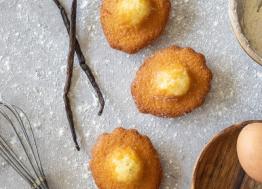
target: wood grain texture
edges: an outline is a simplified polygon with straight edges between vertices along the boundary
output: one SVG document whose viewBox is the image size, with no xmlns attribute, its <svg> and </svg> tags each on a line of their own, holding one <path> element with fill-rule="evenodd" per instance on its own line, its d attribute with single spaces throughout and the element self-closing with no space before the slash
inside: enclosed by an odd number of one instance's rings
<svg viewBox="0 0 262 189">
<path fill-rule="evenodd" d="M 234 125 L 224 130 L 214 137 L 207 145 L 202 152 L 198 160 L 194 171 L 192 185 L 192 189 L 262 189 L 262 185 L 254 181 L 246 175 L 241 167 L 237 156 L 236 145 L 238 136 L 242 129 L 247 125 L 251 123 L 258 122 L 262 122 L 262 120 L 255 121 L 247 121 L 240 124 Z"/>
</svg>

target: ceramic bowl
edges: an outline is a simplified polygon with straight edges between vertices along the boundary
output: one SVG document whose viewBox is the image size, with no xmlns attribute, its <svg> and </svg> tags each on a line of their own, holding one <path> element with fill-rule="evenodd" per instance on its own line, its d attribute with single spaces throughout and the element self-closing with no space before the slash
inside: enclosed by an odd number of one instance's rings
<svg viewBox="0 0 262 189">
<path fill-rule="evenodd" d="M 248 55 L 256 62 L 262 66 L 262 57 L 260 57 L 250 45 L 248 40 L 245 36 L 242 25 L 243 21 L 244 7 L 244 1 L 246 0 L 229 0 L 229 14 L 233 30 L 241 46 Z"/>
</svg>

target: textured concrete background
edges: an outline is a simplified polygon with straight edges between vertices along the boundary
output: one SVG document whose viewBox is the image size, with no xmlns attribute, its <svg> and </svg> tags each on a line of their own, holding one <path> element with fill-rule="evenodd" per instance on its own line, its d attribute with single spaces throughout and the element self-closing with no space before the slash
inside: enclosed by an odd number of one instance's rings
<svg viewBox="0 0 262 189">
<path fill-rule="evenodd" d="M 106 131 L 110 131 L 121 125 L 127 128 L 137 128 L 140 132 L 149 136 L 160 154 L 164 170 L 163 189 L 188 189 L 190 185 L 193 165 L 201 149 L 215 133 L 234 123 L 250 119 L 261 119 L 262 113 L 262 67 L 254 63 L 243 51 L 239 46 L 232 32 L 227 13 L 227 0 L 208 1 L 204 0 L 172 0 L 172 14 L 165 33 L 149 47 L 132 56 L 117 51 L 109 48 L 101 29 L 99 21 L 99 10 L 100 0 L 79 0 L 78 10 L 78 36 L 84 52 L 97 76 L 106 98 L 105 112 L 101 117 L 97 117 L 98 105 L 97 100 L 87 79 L 76 63 L 74 73 L 74 86 L 71 95 L 73 99 L 78 128 L 81 138 L 83 150 L 79 153 L 74 150 L 66 118 L 62 96 L 65 77 L 66 59 L 68 48 L 68 37 L 59 13 L 52 0 L 0 0 L 0 95 L 2 99 L 22 107 L 28 114 L 33 124 L 40 146 L 42 159 L 52 189 L 96 189 L 88 168 L 88 162 L 90 158 L 90 150 L 98 135 Z M 192 113 L 177 119 L 164 119 L 138 113 L 130 94 L 130 84 L 143 59 L 157 50 L 173 44 L 184 46 L 189 46 L 206 55 L 207 61 L 214 74 L 212 89 L 204 105 Z M 0 158 L 0 189 L 24 189 L 29 188 Z M 70 0 L 64 0 L 63 4 L 69 9 Z"/>
</svg>

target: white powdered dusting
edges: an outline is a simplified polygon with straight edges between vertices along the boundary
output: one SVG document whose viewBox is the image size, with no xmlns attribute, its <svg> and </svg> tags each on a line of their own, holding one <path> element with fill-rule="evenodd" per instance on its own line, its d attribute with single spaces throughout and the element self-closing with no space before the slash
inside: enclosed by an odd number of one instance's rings
<svg viewBox="0 0 262 189">
<path fill-rule="evenodd" d="M 60 128 L 58 132 L 58 136 L 61 137 L 64 135 L 65 131 L 63 128 Z"/>
<path fill-rule="evenodd" d="M 80 43 L 87 60 L 94 72 L 105 96 L 106 102 L 105 111 L 101 117 L 97 116 L 99 109 L 98 100 L 86 76 L 75 61 L 74 78 L 71 94 L 77 126 L 77 132 L 81 141 L 82 152 L 76 152 L 73 145 L 63 103 L 63 92 L 66 69 L 66 61 L 68 46 L 68 37 L 59 13 L 52 1 L 26 0 L 0 0 L 0 95 L 6 100 L 23 108 L 27 113 L 32 123 L 38 141 L 42 161 L 47 175 L 50 179 L 50 188 L 77 189 L 96 189 L 88 164 L 92 147 L 97 137 L 104 132 L 110 132 L 115 128 L 121 125 L 127 128 L 136 128 L 143 134 L 148 135 L 159 152 L 164 172 L 164 177 L 161 189 L 186 189 L 190 188 L 192 169 L 200 151 L 209 138 L 218 131 L 234 123 L 247 119 L 261 119 L 262 105 L 261 101 L 262 97 L 262 68 L 257 66 L 243 53 L 230 29 L 227 13 L 227 0 L 206 1 L 172 0 L 172 10 L 169 23 L 163 35 L 151 45 L 134 55 L 128 55 L 110 48 L 103 34 L 99 20 L 99 12 L 100 0 L 79 0 L 77 31 Z M 157 50 L 174 44 L 185 46 L 190 46 L 206 55 L 207 63 L 214 74 L 212 89 L 203 106 L 192 113 L 183 117 L 175 119 L 164 119 L 138 113 L 130 93 L 130 85 L 143 60 Z M 25 184 L 0 158 L 0 188 L 17 189 L 28 189 Z M 68 12 L 72 0 L 61 0 Z"/>
<path fill-rule="evenodd" d="M 256 74 L 258 78 L 261 78 L 262 80 L 262 72 L 257 72 L 257 74 Z"/>
</svg>

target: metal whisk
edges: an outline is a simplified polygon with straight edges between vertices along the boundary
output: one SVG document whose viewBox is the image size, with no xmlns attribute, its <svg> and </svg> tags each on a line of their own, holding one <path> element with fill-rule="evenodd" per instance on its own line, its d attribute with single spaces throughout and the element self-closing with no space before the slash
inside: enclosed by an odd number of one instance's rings
<svg viewBox="0 0 262 189">
<path fill-rule="evenodd" d="M 40 158 L 38 148 L 36 144 L 35 136 L 30 122 L 27 116 L 23 110 L 16 106 L 7 104 L 7 103 L 0 102 L 0 155 L 20 176 L 34 189 L 49 189 Z M 15 139 L 15 143 L 11 141 Z"/>
</svg>

